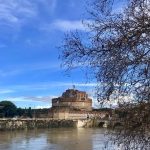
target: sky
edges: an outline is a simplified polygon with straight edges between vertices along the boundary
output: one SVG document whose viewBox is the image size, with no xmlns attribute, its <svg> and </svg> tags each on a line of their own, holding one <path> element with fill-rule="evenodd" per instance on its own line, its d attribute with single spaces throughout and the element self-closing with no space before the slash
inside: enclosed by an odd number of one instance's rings
<svg viewBox="0 0 150 150">
<path fill-rule="evenodd" d="M 76 89 L 86 91 L 92 99 L 93 97 L 96 84 L 94 80 L 90 80 L 90 82 L 87 82 L 87 78 L 83 69 L 77 69 L 66 73 L 65 69 L 61 67 L 61 60 L 58 58 L 61 53 L 61 50 L 57 48 L 62 44 L 64 38 L 64 34 L 73 31 L 78 30 L 81 32 L 87 32 L 84 25 L 82 24 L 82 20 L 87 18 L 86 7 L 87 0 L 0 0 L 0 101 L 5 100 L 11 101 L 18 107 L 26 108 L 30 107 L 35 108 L 47 108 L 51 107 L 51 99 L 57 97 L 61 96 L 63 92 L 69 88 L 72 88 L 75 84 Z M 120 1 L 116 0 L 116 12 L 120 9 Z M 93 106 L 98 106 L 96 100 L 93 101 Z"/>
<path fill-rule="evenodd" d="M 75 70 L 70 73 L 66 73 L 64 69 L 60 65 L 62 60 L 58 59 L 61 52 L 58 48 L 62 43 L 65 33 L 71 31 L 80 30 L 81 32 L 85 32 L 85 28 L 82 24 L 82 20 L 85 16 L 85 0 L 0 0 L 0 101 L 4 100 L 8 100 L 13 102 L 18 107 L 26 108 L 30 107 L 35 108 L 47 108 L 51 107 L 51 99 L 55 97 L 61 96 L 62 92 L 69 88 L 72 88 L 74 84 L 77 89 L 87 91 L 91 97 L 94 90 L 95 84 L 94 82 L 86 83 L 86 79 L 83 71 L 79 69 Z"/>
</svg>

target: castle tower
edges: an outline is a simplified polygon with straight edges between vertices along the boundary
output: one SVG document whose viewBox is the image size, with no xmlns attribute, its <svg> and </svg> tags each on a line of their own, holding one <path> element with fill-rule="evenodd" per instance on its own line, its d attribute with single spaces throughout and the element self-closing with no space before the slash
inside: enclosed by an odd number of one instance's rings
<svg viewBox="0 0 150 150">
<path fill-rule="evenodd" d="M 87 93 L 83 91 L 75 90 L 75 88 L 73 89 L 69 89 L 64 92 L 61 97 L 56 98 L 52 99 L 52 109 L 53 107 L 57 108 L 64 107 L 71 109 L 83 110 L 90 111 L 92 110 L 92 99 L 89 98 Z"/>
</svg>

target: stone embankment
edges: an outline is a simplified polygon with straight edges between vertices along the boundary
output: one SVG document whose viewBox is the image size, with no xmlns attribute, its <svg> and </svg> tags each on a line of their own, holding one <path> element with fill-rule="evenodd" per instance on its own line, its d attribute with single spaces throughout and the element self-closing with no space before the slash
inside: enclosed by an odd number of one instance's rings
<svg viewBox="0 0 150 150">
<path fill-rule="evenodd" d="M 69 120 L 63 120 L 47 119 L 43 118 L 45 119 L 14 119 L 16 120 L 12 119 L 0 119 L 0 130 L 20 130 L 24 129 L 22 130 L 29 129 L 47 128 L 51 128 L 68 127 L 76 127 L 77 123 L 77 121 Z"/>
<path fill-rule="evenodd" d="M 118 122 L 108 121 L 109 120 L 93 119 L 78 119 L 74 120 L 69 119 L 67 120 L 63 119 L 59 119 L 43 118 L 36 118 L 32 119 L 0 119 L 0 130 L 25 130 L 30 129 L 47 128 L 53 128 L 66 127 L 66 128 L 70 127 L 74 127 L 78 128 L 83 127 L 106 127 L 106 128 L 110 127 L 114 127 L 117 122 L 118 125 Z"/>
</svg>

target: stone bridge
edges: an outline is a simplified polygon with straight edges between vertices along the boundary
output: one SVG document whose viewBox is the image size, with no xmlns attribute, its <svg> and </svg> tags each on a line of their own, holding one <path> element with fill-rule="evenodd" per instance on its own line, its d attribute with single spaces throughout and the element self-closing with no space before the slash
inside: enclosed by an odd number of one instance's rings
<svg viewBox="0 0 150 150">
<path fill-rule="evenodd" d="M 103 119 L 97 118 L 93 118 L 89 119 L 81 119 L 77 121 L 77 127 L 104 127 L 108 128 L 109 127 L 113 128 L 121 126 L 123 126 L 123 122 L 122 121 L 118 119 L 118 120 Z"/>
<path fill-rule="evenodd" d="M 98 118 L 82 119 L 61 119 L 43 118 L 35 118 L 29 119 L 31 118 L 25 119 L 10 119 L 6 118 L 8 119 L 0 119 L 0 130 L 9 130 L 22 129 L 26 129 L 43 128 L 60 127 L 95 127 L 111 127 L 113 128 L 117 126 L 122 126 L 123 124 L 120 120 L 116 120 L 102 119 Z"/>
</svg>

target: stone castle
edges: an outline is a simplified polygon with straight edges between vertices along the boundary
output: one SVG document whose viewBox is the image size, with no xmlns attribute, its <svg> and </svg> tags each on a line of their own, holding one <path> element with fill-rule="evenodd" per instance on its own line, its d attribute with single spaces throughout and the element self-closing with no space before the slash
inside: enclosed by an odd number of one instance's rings
<svg viewBox="0 0 150 150">
<path fill-rule="evenodd" d="M 85 93 L 87 92 L 84 92 L 72 89 L 67 89 L 69 90 L 65 90 L 67 91 L 63 93 L 61 97 L 53 99 L 52 100 L 52 107 L 67 107 L 78 110 L 84 110 L 91 111 L 92 109 L 92 99 L 88 98 L 88 94 Z"/>
<path fill-rule="evenodd" d="M 50 116 L 51 118 L 62 119 L 82 119 L 101 116 L 102 115 L 100 112 L 92 110 L 92 99 L 89 98 L 87 93 L 83 91 L 81 91 L 74 89 L 67 89 L 60 97 L 52 99 L 52 108 L 50 110 Z M 104 113 L 102 114 L 104 115 L 106 114 Z"/>
</svg>

